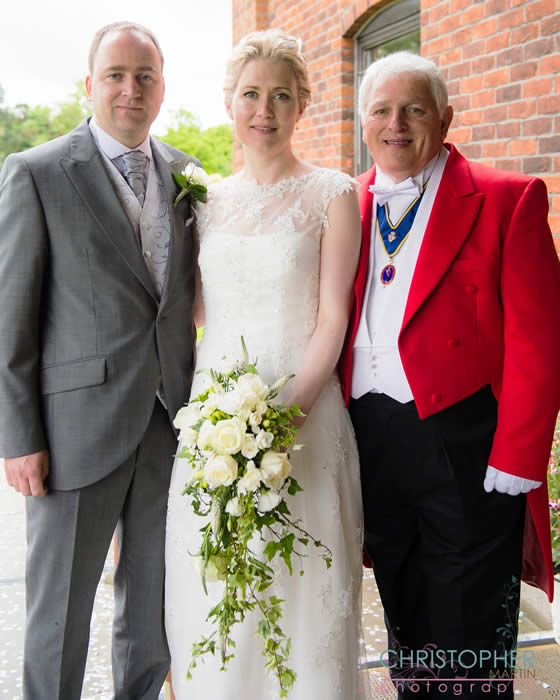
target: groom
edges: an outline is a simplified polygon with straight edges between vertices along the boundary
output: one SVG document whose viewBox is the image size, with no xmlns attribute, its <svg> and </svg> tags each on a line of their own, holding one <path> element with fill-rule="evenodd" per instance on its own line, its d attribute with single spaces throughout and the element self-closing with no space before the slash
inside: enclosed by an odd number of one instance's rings
<svg viewBox="0 0 560 700">
<path fill-rule="evenodd" d="M 59 139 L 7 158 L 0 177 L 0 285 L 4 302 L 0 318 L 0 453 L 4 456 L 7 482 L 27 498 L 27 614 L 24 660 L 24 697 L 28 700 L 78 700 L 81 692 L 94 596 L 115 527 L 118 535 L 119 559 L 115 574 L 115 615 L 113 631 L 113 673 L 116 699 L 157 699 L 170 663 L 163 623 L 163 563 L 167 493 L 176 441 L 171 421 L 189 393 L 194 342 L 192 322 L 193 274 L 192 208 L 187 196 L 174 208 L 177 191 L 172 175 L 194 159 L 148 136 L 150 127 L 158 113 L 164 96 L 163 59 L 158 42 L 148 28 L 121 21 L 98 30 L 90 49 L 86 86 L 93 108 L 93 118 Z"/>
<path fill-rule="evenodd" d="M 390 642 L 381 660 L 390 670 L 399 694 L 419 697 L 513 695 L 513 683 L 506 680 L 515 664 L 519 588 L 523 547 L 525 579 L 551 593 L 552 577 L 546 470 L 560 397 L 560 267 L 547 222 L 548 202 L 544 183 L 536 178 L 494 170 L 465 160 L 452 145 L 444 143 L 453 115 L 443 77 L 432 61 L 403 51 L 379 59 L 368 68 L 360 88 L 360 114 L 364 138 L 376 166 L 361 176 L 362 250 L 355 288 L 356 302 L 341 366 L 360 453 L 365 525 L 365 550 L 371 557 L 385 613 Z M 483 682 L 496 674 L 504 681 L 498 686 Z"/>
</svg>

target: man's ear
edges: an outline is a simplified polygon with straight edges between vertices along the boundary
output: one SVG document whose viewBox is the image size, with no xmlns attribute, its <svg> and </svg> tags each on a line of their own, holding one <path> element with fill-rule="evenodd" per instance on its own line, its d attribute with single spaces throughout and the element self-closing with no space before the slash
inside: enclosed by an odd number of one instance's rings
<svg viewBox="0 0 560 700">
<path fill-rule="evenodd" d="M 445 110 L 442 117 L 441 122 L 441 126 L 442 140 L 445 140 L 449 129 L 452 122 L 454 113 L 452 105 L 448 105 Z"/>
<path fill-rule="evenodd" d="M 92 85 L 91 76 L 87 75 L 84 82 L 89 101 L 91 101 L 92 97 Z"/>
</svg>

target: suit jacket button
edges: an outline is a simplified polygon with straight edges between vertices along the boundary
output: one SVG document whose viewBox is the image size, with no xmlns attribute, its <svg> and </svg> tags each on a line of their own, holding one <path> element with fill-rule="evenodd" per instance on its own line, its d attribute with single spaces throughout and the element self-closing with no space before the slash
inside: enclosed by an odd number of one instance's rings
<svg viewBox="0 0 560 700">
<path fill-rule="evenodd" d="M 432 404 L 438 404 L 440 401 L 441 403 L 442 398 L 441 394 L 437 393 L 433 393 L 430 398 Z"/>
<path fill-rule="evenodd" d="M 450 338 L 447 344 L 450 349 L 452 349 L 456 348 L 460 345 L 460 341 L 458 339 L 454 338 Z"/>
<path fill-rule="evenodd" d="M 473 285 L 470 284 L 465 286 L 465 292 L 470 295 L 475 294 L 477 291 L 477 287 L 474 285 Z"/>
</svg>

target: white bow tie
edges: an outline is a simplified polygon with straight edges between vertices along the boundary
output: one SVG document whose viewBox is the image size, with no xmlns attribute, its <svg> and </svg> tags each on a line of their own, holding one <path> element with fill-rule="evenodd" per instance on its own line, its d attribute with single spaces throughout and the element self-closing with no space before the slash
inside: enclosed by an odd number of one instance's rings
<svg viewBox="0 0 560 700">
<path fill-rule="evenodd" d="M 397 184 L 374 184 L 369 187 L 369 191 L 376 195 L 377 204 L 382 206 L 393 197 L 399 195 L 408 195 L 412 197 L 418 197 L 421 193 L 420 188 L 411 177 L 410 177 Z"/>
</svg>

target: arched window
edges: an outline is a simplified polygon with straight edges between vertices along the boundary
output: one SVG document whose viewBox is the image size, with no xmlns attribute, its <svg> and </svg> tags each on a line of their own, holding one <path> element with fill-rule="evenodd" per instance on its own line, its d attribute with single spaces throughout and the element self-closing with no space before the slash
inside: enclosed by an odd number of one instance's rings
<svg viewBox="0 0 560 700">
<path fill-rule="evenodd" d="M 356 173 L 361 173 L 371 167 L 371 159 L 366 146 L 361 139 L 361 128 L 357 103 L 359 85 L 365 71 L 370 64 L 375 59 L 400 50 L 408 50 L 418 54 L 420 49 L 420 0 L 401 0 L 389 7 L 381 10 L 365 25 L 356 37 L 355 72 L 356 97 L 355 112 L 355 133 Z"/>
</svg>

